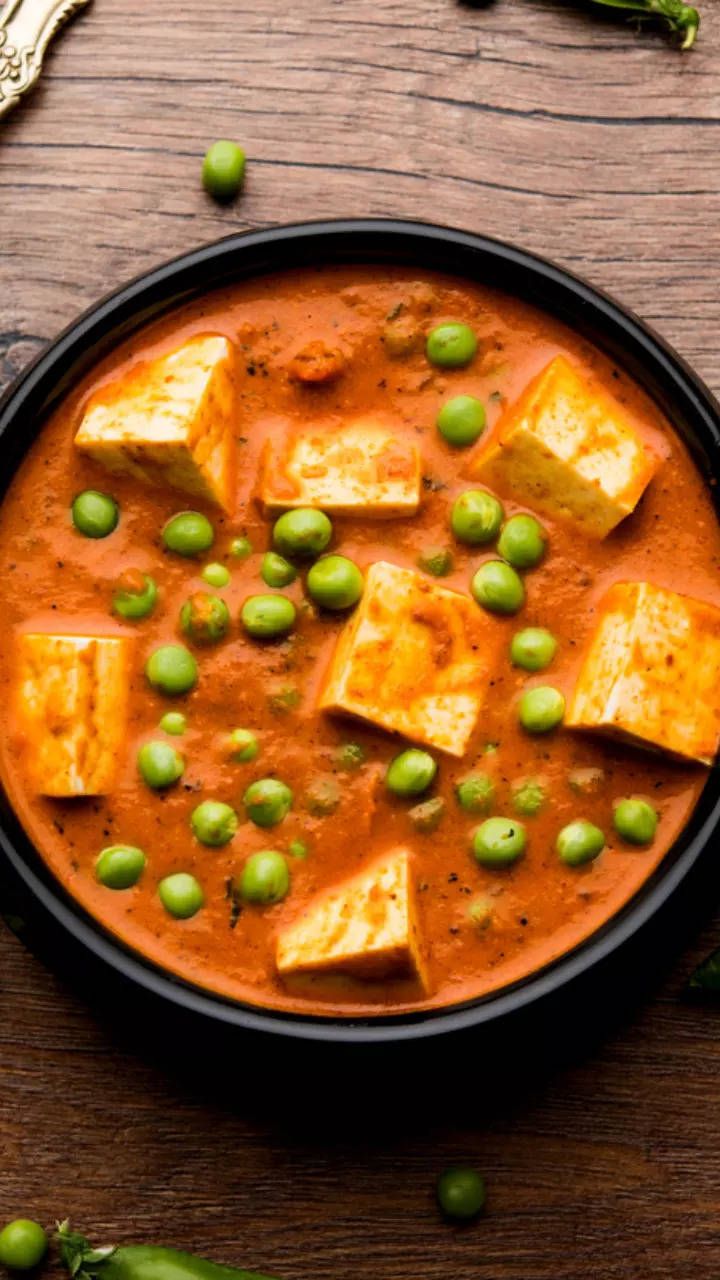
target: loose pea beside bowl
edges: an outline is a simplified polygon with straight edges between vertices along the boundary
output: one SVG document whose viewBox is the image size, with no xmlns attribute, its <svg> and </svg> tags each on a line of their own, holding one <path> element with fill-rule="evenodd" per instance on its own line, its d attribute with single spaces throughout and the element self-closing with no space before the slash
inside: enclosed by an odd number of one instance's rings
<svg viewBox="0 0 720 1280">
<path fill-rule="evenodd" d="M 234 198 L 241 189 L 245 177 L 246 156 L 244 150 L 236 143 L 230 140 L 218 140 L 209 147 L 204 158 L 202 168 L 202 182 L 205 189 L 213 198 L 220 202 L 226 202 Z"/>
<path fill-rule="evenodd" d="M 48 1251 L 48 1237 L 40 1224 L 28 1219 L 17 1219 L 6 1224 L 0 1232 L 0 1265 L 12 1271 L 28 1271 L 38 1267 Z"/>
</svg>

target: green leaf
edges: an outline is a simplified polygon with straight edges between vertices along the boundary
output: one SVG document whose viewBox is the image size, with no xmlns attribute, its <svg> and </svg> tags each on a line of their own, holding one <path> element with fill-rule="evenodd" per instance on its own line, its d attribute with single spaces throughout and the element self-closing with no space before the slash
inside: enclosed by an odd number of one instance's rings
<svg viewBox="0 0 720 1280">
<path fill-rule="evenodd" d="M 705 958 L 694 970 L 689 979 L 688 984 L 689 989 L 709 992 L 720 993 L 720 947 Z"/>
<path fill-rule="evenodd" d="M 689 49 L 695 41 L 700 23 L 700 17 L 697 10 L 679 0 L 591 0 L 591 2 L 605 7 L 617 9 L 643 17 L 660 19 L 667 24 L 671 32 L 681 37 L 680 49 Z"/>
</svg>

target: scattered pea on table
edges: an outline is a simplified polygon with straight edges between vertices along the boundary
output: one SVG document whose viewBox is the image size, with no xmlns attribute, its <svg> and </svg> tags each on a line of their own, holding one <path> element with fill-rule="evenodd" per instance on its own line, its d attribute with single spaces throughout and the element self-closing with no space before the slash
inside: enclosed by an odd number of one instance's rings
<svg viewBox="0 0 720 1280">
<path fill-rule="evenodd" d="M 12 1271 L 26 1271 L 37 1267 L 44 1258 L 48 1248 L 48 1236 L 40 1225 L 32 1220 L 19 1218 L 6 1224 L 0 1232 L 0 1264 Z"/>
<path fill-rule="evenodd" d="M 478 1216 L 486 1205 L 486 1191 L 484 1179 L 471 1167 L 458 1167 L 445 1170 L 439 1177 L 437 1187 L 437 1195 L 440 1208 L 445 1216 L 452 1219 L 469 1220 Z"/>
<path fill-rule="evenodd" d="M 235 142 L 228 140 L 218 140 L 209 147 L 204 158 L 202 168 L 202 180 L 205 191 L 220 203 L 230 201 L 239 193 L 244 181 L 246 158 L 244 150 Z"/>
</svg>

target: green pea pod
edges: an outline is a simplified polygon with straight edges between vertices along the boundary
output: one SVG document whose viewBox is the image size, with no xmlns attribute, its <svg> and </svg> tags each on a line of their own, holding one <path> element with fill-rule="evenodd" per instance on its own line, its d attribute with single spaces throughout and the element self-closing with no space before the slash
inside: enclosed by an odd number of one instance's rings
<svg viewBox="0 0 720 1280">
<path fill-rule="evenodd" d="M 218 1264 L 188 1253 L 160 1246 L 142 1245 L 112 1246 L 93 1248 L 85 1237 L 72 1231 L 68 1221 L 58 1224 L 57 1236 L 62 1261 L 70 1276 L 79 1280 L 272 1280 L 268 1277 Z"/>
<path fill-rule="evenodd" d="M 694 43 L 700 23 L 700 16 L 696 9 L 677 0 L 592 0 L 593 3 L 622 10 L 640 16 L 661 19 L 667 23 L 671 31 L 681 37 L 680 49 L 689 49 Z"/>
</svg>

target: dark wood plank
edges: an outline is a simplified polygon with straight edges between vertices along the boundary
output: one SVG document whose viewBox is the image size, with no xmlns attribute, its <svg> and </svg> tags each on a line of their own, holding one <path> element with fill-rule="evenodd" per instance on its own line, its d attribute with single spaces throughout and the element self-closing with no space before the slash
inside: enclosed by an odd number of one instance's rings
<svg viewBox="0 0 720 1280">
<path fill-rule="evenodd" d="M 57 43 L 35 96 L 4 125 L 0 141 L 0 380 L 4 383 L 61 327 L 105 290 L 164 258 L 234 229 L 344 213 L 420 216 L 504 236 L 557 259 L 618 295 L 661 330 L 719 391 L 720 246 L 718 141 L 720 137 L 720 3 L 703 0 L 704 25 L 696 50 L 682 57 L 662 40 L 560 3 L 504 0 L 483 9 L 444 0 L 298 0 L 290 7 L 263 0 L 211 5 L 185 0 L 97 0 Z M 334 1080 L 308 1079 L 284 1049 L 268 1079 L 221 1062 L 194 1075 L 202 1045 L 151 1052 L 142 1027 L 127 1032 L 48 971 L 5 930 L 0 931 L 0 1218 L 27 1211 L 47 1221 L 66 1213 L 99 1237 L 160 1239 L 298 1279 L 320 1276 L 534 1280 L 653 1277 L 704 1280 L 720 1273 L 720 1118 L 717 1105 L 720 1013 L 683 1003 L 681 988 L 691 966 L 720 935 L 716 913 L 632 1012 L 572 1062 L 491 1091 L 469 1049 L 431 1075 L 418 1058 L 403 1089 L 369 1069 L 361 1115 Z M 490 1178 L 489 1216 L 470 1230 L 454 1231 L 439 1220 L 431 1198 L 436 1171 L 459 1158 L 477 1162 Z M 238 137 L 250 153 L 247 188 L 239 204 L 221 210 L 199 188 L 199 163 L 207 143 L 220 135 Z M 397 1107 L 379 1103 L 392 1086 Z"/>
</svg>

